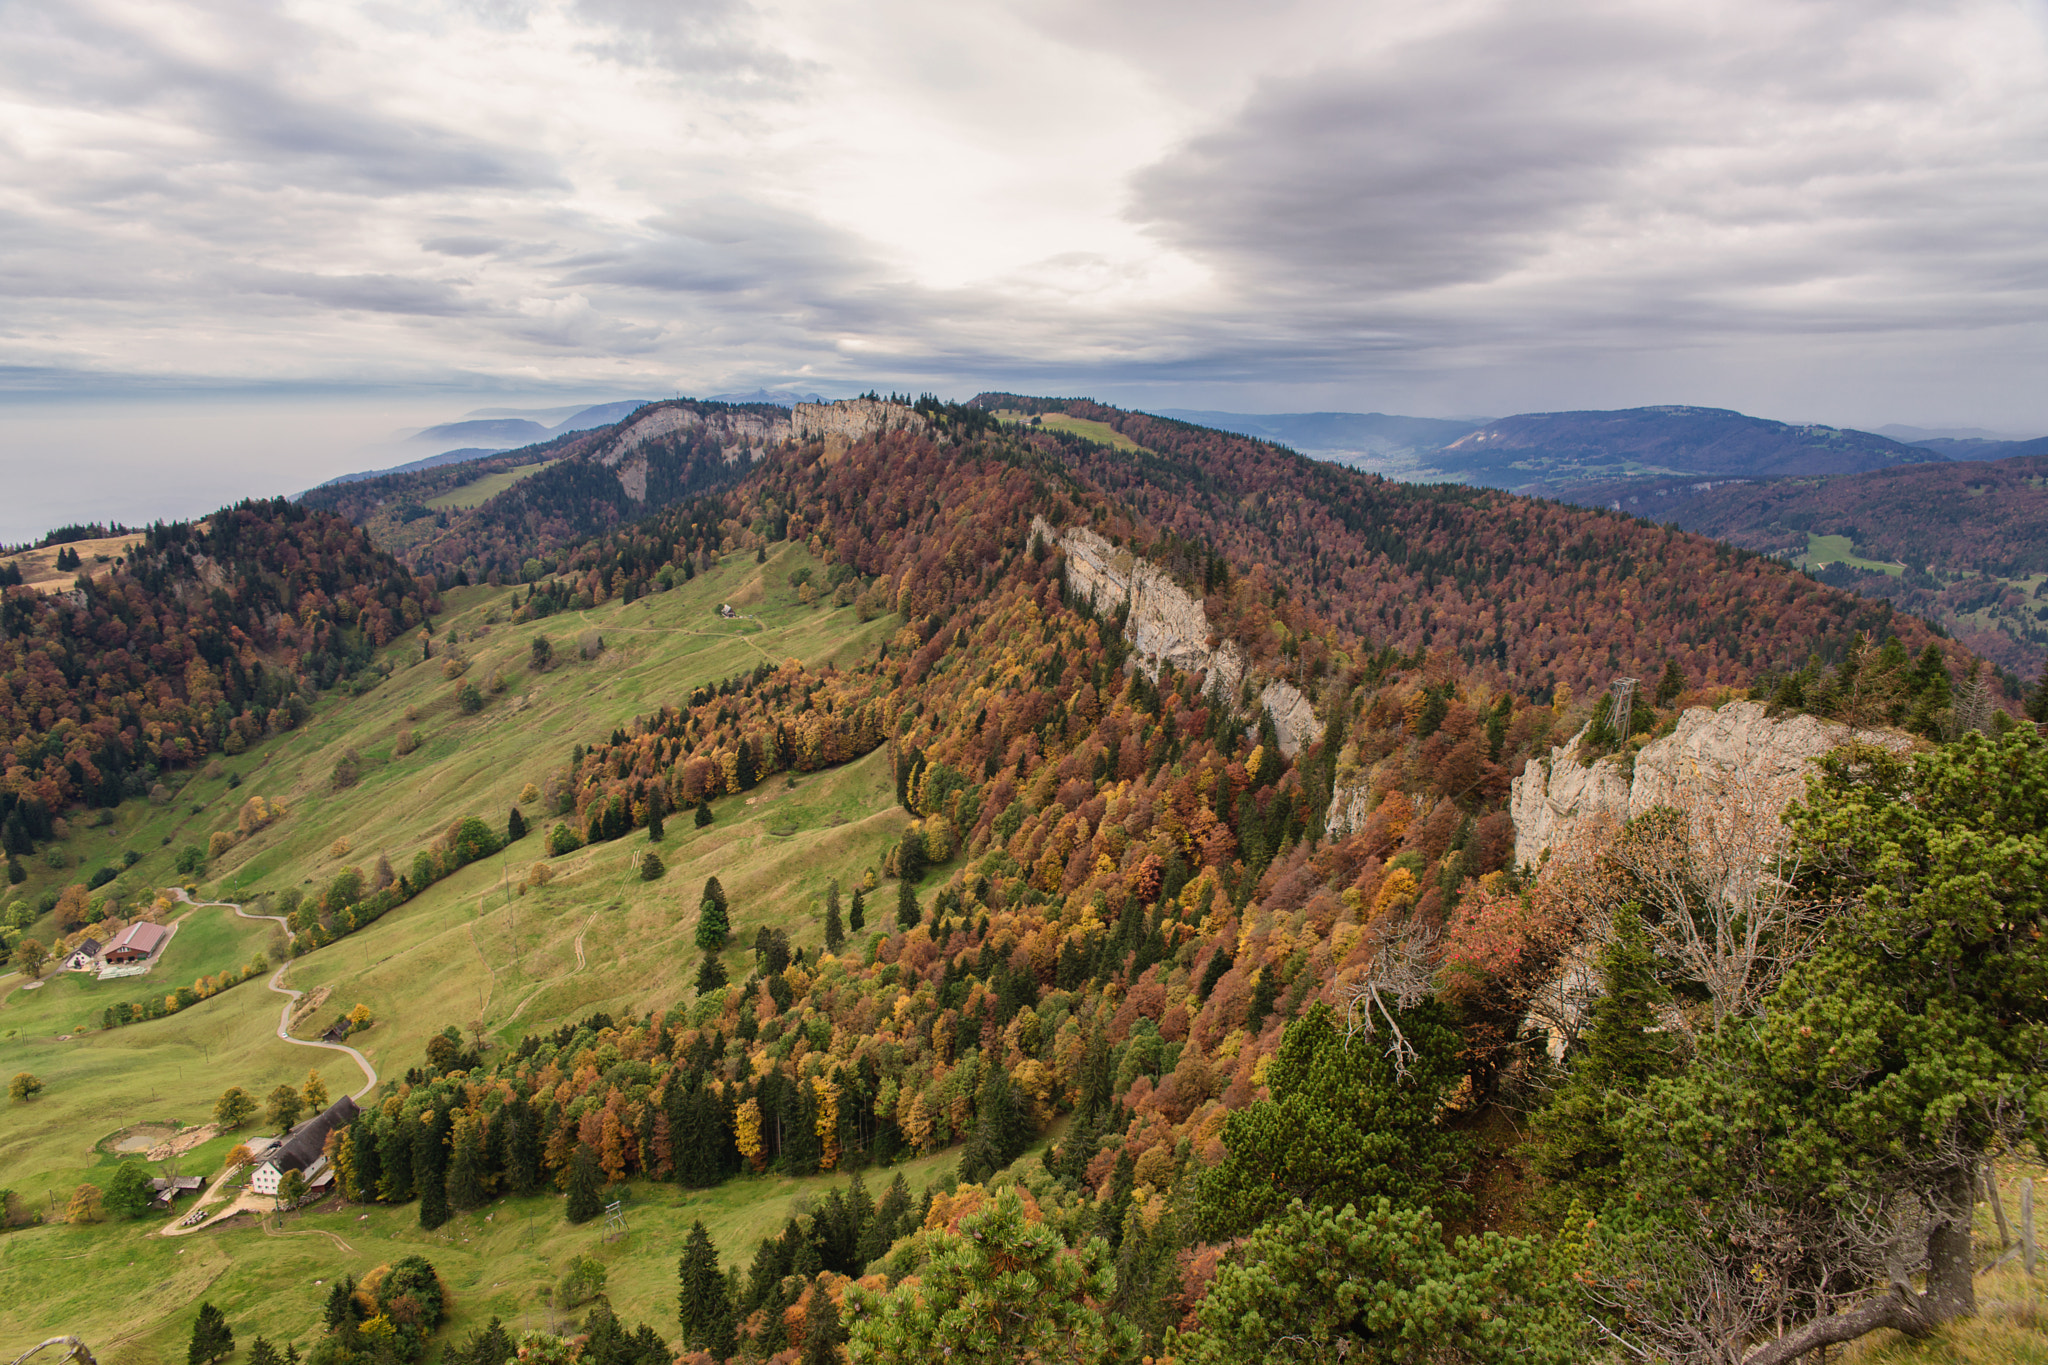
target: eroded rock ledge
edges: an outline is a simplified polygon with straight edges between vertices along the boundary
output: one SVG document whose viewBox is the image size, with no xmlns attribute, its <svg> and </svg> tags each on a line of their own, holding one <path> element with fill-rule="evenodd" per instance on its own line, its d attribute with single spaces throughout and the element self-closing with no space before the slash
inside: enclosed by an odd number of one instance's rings
<svg viewBox="0 0 2048 1365">
<path fill-rule="evenodd" d="M 1096 611 L 1107 615 L 1129 605 L 1124 629 L 1139 667 L 1155 680 L 1166 662 L 1179 671 L 1203 671 L 1229 695 L 1235 695 L 1248 679 L 1258 686 L 1258 700 L 1272 719 L 1282 753 L 1290 758 L 1322 738 L 1325 729 L 1308 698 L 1290 683 L 1253 674 L 1239 645 L 1226 639 L 1210 646 L 1211 631 L 1202 600 L 1180 587 L 1164 570 L 1084 527 L 1056 530 L 1042 518 L 1033 516 L 1032 535 L 1060 548 L 1066 556 L 1069 589 L 1086 597 Z"/>
</svg>

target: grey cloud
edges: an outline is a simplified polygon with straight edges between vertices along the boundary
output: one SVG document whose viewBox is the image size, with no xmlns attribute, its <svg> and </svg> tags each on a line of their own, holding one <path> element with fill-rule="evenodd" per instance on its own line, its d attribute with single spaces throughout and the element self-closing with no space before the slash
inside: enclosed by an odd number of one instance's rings
<svg viewBox="0 0 2048 1365">
<path fill-rule="evenodd" d="M 2038 118 L 2000 130 L 1966 104 L 1975 76 L 1952 55 L 1916 49 L 1882 27 L 1917 6 L 1821 4 L 1779 8 L 1730 4 L 1717 13 L 1723 32 L 1711 40 L 1686 17 L 1563 5 L 1524 9 L 1339 67 L 1263 82 L 1235 115 L 1134 178 L 1131 214 L 1161 239 L 1215 266 L 1241 307 L 1285 311 L 1279 352 L 1313 354 L 1349 325 L 1363 355 L 1388 336 L 1413 349 L 1558 343 L 1566 334 L 1618 344 L 1693 344 L 1710 335 L 1995 325 L 2036 309 L 2047 257 L 2035 225 L 2048 205 L 2048 150 Z"/>
<path fill-rule="evenodd" d="M 529 188 L 567 184 L 554 167 L 536 154 L 461 132 L 388 116 L 360 102 L 315 98 L 294 78 L 298 53 L 317 41 L 266 6 L 247 5 L 236 16 L 249 46 L 272 57 L 267 61 L 203 61 L 139 25 L 117 25 L 82 7 L 56 6 L 23 15 L 0 50 L 0 80 L 52 102 L 88 108 L 150 113 L 161 122 L 204 134 L 208 144 L 181 152 L 184 165 L 245 165 L 273 183 L 280 177 L 320 190 L 380 194 L 451 188 Z"/>
<path fill-rule="evenodd" d="M 730 91 L 750 88 L 764 93 L 785 94 L 806 72 L 803 65 L 759 40 L 752 32 L 760 16 L 745 0 L 577 0 L 576 10 L 595 23 L 610 28 L 612 36 L 593 45 L 603 56 L 622 63 L 657 67 Z"/>
<path fill-rule="evenodd" d="M 506 239 L 486 236 L 448 235 L 423 239 L 420 246 L 428 252 L 458 257 L 476 257 L 496 254 L 512 244 Z"/>
<path fill-rule="evenodd" d="M 226 287 L 251 293 L 299 298 L 331 308 L 387 313 L 449 317 L 479 311 L 448 282 L 375 274 L 333 275 L 254 268 L 220 280 Z"/>
</svg>

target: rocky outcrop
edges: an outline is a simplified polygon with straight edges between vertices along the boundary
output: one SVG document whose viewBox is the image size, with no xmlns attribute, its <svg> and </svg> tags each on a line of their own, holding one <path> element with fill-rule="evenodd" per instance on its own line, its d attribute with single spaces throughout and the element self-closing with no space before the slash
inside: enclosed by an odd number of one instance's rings
<svg viewBox="0 0 2048 1365">
<path fill-rule="evenodd" d="M 1619 825 L 1659 806 L 1686 809 L 1705 804 L 1739 807 L 1747 819 L 1775 819 L 1801 793 L 1808 764 L 1850 739 L 1848 727 L 1807 715 L 1771 716 L 1763 705 L 1742 700 L 1714 709 L 1699 707 L 1684 712 L 1674 733 L 1651 742 L 1636 754 L 1632 774 L 1617 755 L 1582 764 L 1580 756 L 1585 730 L 1551 752 L 1548 760 L 1533 760 L 1511 785 L 1510 810 L 1516 833 L 1516 862 L 1531 865 L 1578 829 L 1604 823 Z M 1901 752 L 1911 741 L 1897 733 L 1858 731 L 1856 738 Z"/>
<path fill-rule="evenodd" d="M 785 418 L 771 413 L 700 406 L 690 403 L 663 403 L 643 409 L 590 454 L 591 461 L 616 471 L 623 491 L 635 501 L 646 502 L 649 475 L 647 446 L 685 432 L 711 437 L 720 444 L 725 462 L 729 465 L 789 438 L 791 423 Z"/>
<path fill-rule="evenodd" d="M 1325 828 L 1327 836 L 1332 839 L 1342 838 L 1363 828 L 1371 812 L 1369 782 L 1336 786 L 1326 815 Z"/>
<path fill-rule="evenodd" d="M 1186 592 L 1163 570 L 1082 526 L 1058 532 L 1041 517 L 1033 516 L 1031 536 L 1058 546 L 1065 555 L 1068 589 L 1086 598 L 1097 613 L 1110 614 L 1129 606 L 1124 628 L 1139 666 L 1155 680 L 1165 663 L 1182 672 L 1202 671 L 1228 695 L 1235 695 L 1248 677 L 1248 662 L 1236 642 L 1225 640 L 1210 645 L 1211 631 L 1202 600 Z M 1322 738 L 1324 728 L 1306 697 L 1286 681 L 1255 678 L 1261 704 L 1273 720 L 1282 754 L 1290 758 Z"/>
<path fill-rule="evenodd" d="M 872 399 L 853 399 L 827 403 L 797 403 L 791 413 L 791 432 L 798 442 L 838 438 L 850 443 L 892 431 L 924 431 L 930 426 L 924 416 L 908 406 Z"/>
<path fill-rule="evenodd" d="M 736 462 L 746 450 L 775 445 L 788 438 L 792 426 L 788 419 L 752 411 L 706 410 L 685 404 L 655 404 L 615 433 L 589 456 L 596 464 L 617 468 L 648 443 L 683 432 L 703 432 L 717 438 L 725 448 L 728 463 Z"/>
</svg>

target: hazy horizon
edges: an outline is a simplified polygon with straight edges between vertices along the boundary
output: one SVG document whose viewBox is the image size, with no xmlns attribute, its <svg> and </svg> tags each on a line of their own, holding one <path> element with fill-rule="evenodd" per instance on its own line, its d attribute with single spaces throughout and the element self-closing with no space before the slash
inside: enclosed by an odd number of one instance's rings
<svg viewBox="0 0 2048 1365">
<path fill-rule="evenodd" d="M 1554 5 L 1286 0 L 1273 6 L 1008 0 L 953 5 L 531 0 L 283 8 L 248 0 L 14 7 L 0 61 L 6 208 L 0 215 L 0 468 L 9 483 L 0 535 L 164 498 L 157 515 L 203 510 L 207 497 L 297 489 L 344 470 L 358 427 L 452 420 L 473 406 L 550 406 L 583 397 L 790 388 L 841 395 L 872 386 L 963 396 L 990 386 L 1158 408 L 1441 416 L 1682 403 L 1834 425 L 2048 431 L 2048 103 L 2048 0 L 1964 0 L 1939 8 L 1864 0 L 1561 1 Z M 289 400 L 325 415 L 267 439 L 264 415 Z M 69 499 L 39 483 L 54 464 L 74 471 Z"/>
</svg>

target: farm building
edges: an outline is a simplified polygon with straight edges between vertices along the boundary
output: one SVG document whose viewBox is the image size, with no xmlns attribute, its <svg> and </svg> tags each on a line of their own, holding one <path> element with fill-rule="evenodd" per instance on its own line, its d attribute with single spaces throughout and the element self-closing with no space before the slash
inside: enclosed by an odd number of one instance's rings
<svg viewBox="0 0 2048 1365">
<path fill-rule="evenodd" d="M 177 1197 L 203 1189 L 205 1182 L 202 1177 L 158 1177 L 150 1179 L 153 1192 L 152 1204 L 168 1211 Z"/>
<path fill-rule="evenodd" d="M 104 961 L 111 963 L 129 963 L 145 961 L 158 952 L 170 933 L 164 926 L 145 922 L 139 922 L 131 925 L 115 938 L 102 956 Z"/>
<path fill-rule="evenodd" d="M 67 959 L 65 965 L 66 970 L 77 971 L 96 971 L 102 946 L 95 938 L 87 937 L 78 944 Z"/>
<path fill-rule="evenodd" d="M 287 1172 L 300 1171 L 310 1186 L 317 1188 L 327 1173 L 324 1148 L 329 1133 L 347 1126 L 357 1117 L 359 1110 L 352 1098 L 344 1096 L 319 1114 L 301 1123 L 265 1157 L 252 1174 L 250 1186 L 256 1193 L 275 1196 Z"/>
</svg>

